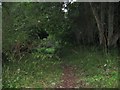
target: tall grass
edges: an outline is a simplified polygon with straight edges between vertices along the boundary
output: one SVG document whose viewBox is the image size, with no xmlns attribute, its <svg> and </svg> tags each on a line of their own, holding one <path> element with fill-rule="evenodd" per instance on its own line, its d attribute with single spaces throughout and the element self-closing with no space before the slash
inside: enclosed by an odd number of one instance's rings
<svg viewBox="0 0 120 90">
<path fill-rule="evenodd" d="M 24 58 L 20 61 L 19 62 L 17 61 L 11 62 L 5 65 L 3 65 L 3 88 L 22 88 L 20 87 L 25 88 L 53 88 L 58 82 L 60 78 L 62 71 L 60 65 L 61 62 L 57 60 L 50 59 L 42 60 L 36 60 L 31 57 L 26 57 Z"/>
<path fill-rule="evenodd" d="M 103 52 L 104 51 L 99 49 L 101 48 L 89 47 L 79 47 L 75 48 L 70 48 L 66 49 L 66 55 L 63 56 L 64 63 L 66 63 L 72 66 L 76 66 L 74 67 L 77 68 L 76 75 L 78 77 L 78 81 L 77 81 L 79 84 L 82 79 L 89 87 L 93 87 L 97 88 L 99 87 L 103 88 L 105 87 L 109 88 L 118 87 L 118 63 L 119 57 L 116 50 L 112 50 L 107 54 Z M 79 85 L 78 86 L 79 88 Z"/>
<path fill-rule="evenodd" d="M 109 88 L 118 87 L 118 58 L 119 58 L 116 50 L 112 50 L 107 54 L 104 53 L 100 48 L 94 47 L 85 47 L 81 46 L 83 47 L 68 47 L 61 50 L 60 57 L 62 59 L 58 60 L 54 58 L 46 59 L 36 59 L 31 55 L 26 56 L 19 61 L 10 62 L 3 65 L 3 88 L 21 88 L 19 87 L 28 88 L 26 87 L 35 88 L 55 88 L 55 86 L 61 82 L 60 79 L 62 75 L 62 71 L 61 64 L 64 65 L 64 64 L 69 65 L 75 68 L 75 75 L 77 78 L 77 86 L 81 88 L 80 84 L 81 80 L 87 85 L 85 86 L 96 88 L 100 87 L 101 88 L 105 87 Z"/>
</svg>

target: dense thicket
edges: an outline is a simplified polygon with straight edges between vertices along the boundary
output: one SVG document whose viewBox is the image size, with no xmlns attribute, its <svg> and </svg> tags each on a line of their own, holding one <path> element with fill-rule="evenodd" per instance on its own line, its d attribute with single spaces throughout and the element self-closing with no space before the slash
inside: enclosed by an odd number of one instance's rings
<svg viewBox="0 0 120 90">
<path fill-rule="evenodd" d="M 54 54 L 61 50 L 59 49 L 66 45 L 68 46 L 93 45 L 100 45 L 104 47 L 104 49 L 106 49 L 114 47 L 118 45 L 119 47 L 120 43 L 120 37 L 119 16 L 119 10 L 120 6 L 119 3 L 77 3 L 69 4 L 68 9 L 67 18 L 64 17 L 65 13 L 61 10 L 63 3 L 3 3 L 3 15 L 2 19 L 3 23 L 3 56 L 7 55 L 7 56 L 19 58 L 23 56 L 27 53 L 33 53 L 37 57 L 41 57 L 41 53 Z"/>
</svg>

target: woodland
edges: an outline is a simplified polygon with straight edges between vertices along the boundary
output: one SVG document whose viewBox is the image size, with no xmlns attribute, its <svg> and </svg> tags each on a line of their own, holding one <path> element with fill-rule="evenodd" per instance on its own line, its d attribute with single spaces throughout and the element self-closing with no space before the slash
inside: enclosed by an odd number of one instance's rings
<svg viewBox="0 0 120 90">
<path fill-rule="evenodd" d="M 120 49 L 120 3 L 116 2 L 71 2 L 3 2 L 2 5 L 2 87 L 5 88 L 66 88 L 118 88 L 120 79 L 119 75 Z"/>
</svg>

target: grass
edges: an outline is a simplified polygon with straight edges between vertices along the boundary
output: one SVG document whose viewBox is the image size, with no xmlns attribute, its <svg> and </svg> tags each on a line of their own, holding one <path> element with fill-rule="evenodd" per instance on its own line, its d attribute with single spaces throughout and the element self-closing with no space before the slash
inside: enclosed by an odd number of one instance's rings
<svg viewBox="0 0 120 90">
<path fill-rule="evenodd" d="M 26 88 L 28 87 L 33 88 L 53 88 L 58 82 L 60 78 L 62 70 L 61 71 L 60 64 L 61 62 L 57 60 L 53 60 L 47 59 L 45 61 L 43 60 L 36 60 L 38 61 L 30 59 L 30 57 L 28 58 L 22 58 L 24 59 L 18 62 L 17 61 L 8 63 L 7 65 L 3 65 L 3 82 L 4 88 L 21 88 L 19 87 Z"/>
<path fill-rule="evenodd" d="M 100 87 L 104 88 L 108 87 L 106 88 L 114 88 L 118 87 L 118 58 L 119 58 L 117 53 L 118 52 L 114 50 L 113 52 L 113 49 L 110 53 L 106 54 L 102 51 L 101 51 L 97 48 L 93 47 L 89 48 L 91 47 L 87 48 L 87 47 L 83 49 L 84 48 L 78 47 L 76 48 L 69 48 L 68 51 L 66 49 L 66 54 L 63 58 L 65 63 L 66 63 L 77 68 L 76 75 L 78 77 L 77 82 L 78 84 L 82 80 L 86 83 L 88 87 L 100 88 Z"/>
<path fill-rule="evenodd" d="M 106 87 L 109 88 L 118 87 L 118 58 L 119 58 L 116 51 L 115 50 L 110 52 L 111 53 L 106 54 L 102 51 L 97 48 L 93 47 L 89 48 L 91 47 L 82 48 L 80 47 L 72 48 L 74 47 L 70 48 L 65 48 L 62 50 L 61 56 L 61 60 L 57 60 L 52 58 L 51 59 L 41 60 L 37 59 L 36 61 L 32 56 L 27 57 L 29 56 L 24 57 L 21 61 L 18 62 L 18 61 L 11 62 L 5 65 L 3 65 L 3 82 L 4 88 L 17 88 L 21 87 L 25 88 L 29 87 L 34 88 L 53 88 L 58 84 L 60 83 L 60 79 L 62 74 L 61 62 L 62 63 L 69 65 L 70 65 L 76 68 L 76 72 L 75 74 L 77 78 L 78 87 L 80 87 L 79 84 L 81 81 L 82 79 L 88 87 L 101 88 L 99 87 L 106 88 Z"/>
</svg>

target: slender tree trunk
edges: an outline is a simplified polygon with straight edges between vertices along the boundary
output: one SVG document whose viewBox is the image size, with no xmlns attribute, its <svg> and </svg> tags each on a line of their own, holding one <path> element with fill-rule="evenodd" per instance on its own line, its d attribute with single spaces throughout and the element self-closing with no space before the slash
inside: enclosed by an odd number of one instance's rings
<svg viewBox="0 0 120 90">
<path fill-rule="evenodd" d="M 95 7 L 94 8 L 92 3 L 90 3 L 91 8 L 93 12 L 94 17 L 95 15 L 95 20 L 96 20 L 99 32 L 99 37 L 100 45 L 104 45 L 105 48 L 103 49 L 106 49 L 111 46 L 115 46 L 116 45 L 118 40 L 120 37 L 120 32 L 119 31 L 116 33 L 113 32 L 114 30 L 113 26 L 114 28 L 114 4 L 113 3 L 109 3 L 109 8 L 108 6 L 109 9 L 107 14 L 108 16 L 108 22 L 105 22 L 108 24 L 108 28 L 105 28 L 104 25 L 105 15 L 103 14 L 107 13 L 103 10 L 106 8 L 104 8 L 106 5 L 102 3 L 101 4 L 101 21 Z"/>
<path fill-rule="evenodd" d="M 107 37 L 108 35 L 106 27 L 105 14 L 106 14 L 105 11 L 106 4 L 107 3 L 103 2 L 101 4 L 101 25 L 103 34 L 102 39 L 102 41 L 105 52 L 108 52 L 108 48 Z"/>
<path fill-rule="evenodd" d="M 96 10 L 93 6 L 91 2 L 90 4 L 91 8 L 94 16 L 95 16 L 95 19 L 97 23 L 97 25 L 99 32 L 99 39 L 100 45 L 102 45 L 104 41 L 104 30 L 103 26 L 101 22 L 102 21 L 102 23 L 104 18 L 103 16 L 103 14 L 101 18 L 103 19 L 101 21 L 100 19 L 98 14 Z M 104 13 L 100 13 L 102 14 Z"/>
<path fill-rule="evenodd" d="M 74 33 L 76 38 L 77 45 L 81 44 L 80 43 L 81 35 L 81 31 L 78 29 L 76 29 Z"/>
<path fill-rule="evenodd" d="M 114 25 L 114 3 L 109 3 L 108 17 L 108 44 L 109 48 L 111 46 L 116 46 L 117 44 L 117 42 L 120 36 L 120 32 L 114 33 L 113 34 L 114 28 L 113 29 Z"/>
<path fill-rule="evenodd" d="M 110 42 L 110 46 L 112 46 L 116 47 L 118 39 L 120 38 L 120 32 L 117 33 L 112 35 L 111 39 L 110 40 L 111 44 Z"/>
<path fill-rule="evenodd" d="M 108 17 L 108 46 L 109 46 L 113 43 L 110 41 L 114 41 L 110 39 L 113 39 L 115 38 L 112 38 L 113 34 L 113 28 L 114 22 L 113 24 L 114 18 L 114 7 L 113 3 L 109 3 Z M 115 39 L 115 41 L 116 41 L 116 40 Z"/>
</svg>

